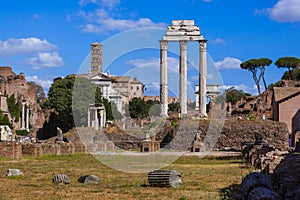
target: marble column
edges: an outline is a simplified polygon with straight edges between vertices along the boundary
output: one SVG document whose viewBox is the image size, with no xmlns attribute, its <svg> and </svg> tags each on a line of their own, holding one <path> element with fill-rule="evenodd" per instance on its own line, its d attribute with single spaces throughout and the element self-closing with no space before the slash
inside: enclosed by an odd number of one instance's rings
<svg viewBox="0 0 300 200">
<path fill-rule="evenodd" d="M 200 115 L 201 117 L 205 117 L 207 116 L 206 111 L 206 83 L 207 71 L 206 52 L 206 40 L 201 40 L 200 42 L 199 40 L 200 52 L 200 57 L 199 66 L 200 70 L 199 91 L 200 92 L 199 97 L 200 98 L 199 101 L 200 104 L 199 109 Z"/>
<path fill-rule="evenodd" d="M 199 89 L 199 85 L 196 85 L 195 90 L 195 111 L 196 109 L 199 113 L 199 97 L 200 99 L 199 94 L 200 94 Z M 200 71 L 199 73 L 199 78 L 200 76 Z M 199 79 L 200 81 L 200 78 Z"/>
<path fill-rule="evenodd" d="M 27 107 L 26 110 L 26 129 L 29 133 L 29 107 Z"/>
<path fill-rule="evenodd" d="M 91 123 L 90 120 L 91 120 L 90 115 L 90 106 L 88 109 L 88 113 L 87 116 L 88 114 L 87 119 L 87 127 L 88 127 L 92 126 L 89 124 Z"/>
<path fill-rule="evenodd" d="M 187 115 L 187 41 L 180 41 L 180 96 L 180 111 L 181 117 L 186 117 Z"/>
<path fill-rule="evenodd" d="M 161 112 L 161 116 L 163 117 L 167 117 L 168 115 L 168 85 L 167 58 L 167 54 L 168 42 L 164 40 L 161 40 L 160 43 L 160 94 Z"/>
<path fill-rule="evenodd" d="M 21 129 L 25 129 L 25 109 L 26 101 L 23 100 L 22 103 L 22 110 L 21 125 Z"/>
<path fill-rule="evenodd" d="M 98 130 L 99 130 L 99 122 L 97 109 L 95 107 L 94 111 L 95 121 L 95 129 Z"/>
</svg>

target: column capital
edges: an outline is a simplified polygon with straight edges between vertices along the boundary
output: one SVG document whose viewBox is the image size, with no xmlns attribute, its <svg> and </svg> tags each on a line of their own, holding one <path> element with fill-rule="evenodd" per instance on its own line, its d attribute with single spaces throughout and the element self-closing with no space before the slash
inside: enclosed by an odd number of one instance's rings
<svg viewBox="0 0 300 200">
<path fill-rule="evenodd" d="M 206 51 L 206 45 L 207 47 L 206 43 L 206 40 L 200 40 L 199 42 L 200 48 L 201 49 L 199 50 Z"/>
<path fill-rule="evenodd" d="M 163 50 L 167 50 L 168 46 L 168 41 L 166 40 L 160 40 L 160 48 Z"/>
<path fill-rule="evenodd" d="M 182 49 L 186 49 L 187 47 L 187 41 L 183 40 L 181 40 L 179 41 L 180 45 L 181 50 Z"/>
</svg>

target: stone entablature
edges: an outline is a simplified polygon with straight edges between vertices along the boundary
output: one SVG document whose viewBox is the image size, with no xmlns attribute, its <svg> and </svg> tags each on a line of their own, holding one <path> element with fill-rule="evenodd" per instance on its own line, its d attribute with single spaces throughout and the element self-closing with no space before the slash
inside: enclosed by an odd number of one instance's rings
<svg viewBox="0 0 300 200">
<path fill-rule="evenodd" d="M 200 40 L 204 40 L 204 39 L 203 35 L 200 34 L 200 30 L 198 26 L 194 25 L 194 20 L 173 20 L 172 23 L 172 25 L 167 27 L 167 29 L 166 34 L 163 36 L 163 40 L 173 41 L 186 40 L 195 40 L 193 41 Z"/>
</svg>

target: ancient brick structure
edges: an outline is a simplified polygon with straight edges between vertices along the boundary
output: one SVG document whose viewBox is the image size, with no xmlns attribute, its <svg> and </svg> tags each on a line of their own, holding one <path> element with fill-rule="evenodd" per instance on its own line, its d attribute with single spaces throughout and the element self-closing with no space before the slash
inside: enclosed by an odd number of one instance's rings
<svg viewBox="0 0 300 200">
<path fill-rule="evenodd" d="M 11 159 L 17 159 L 21 158 L 22 154 L 22 145 L 19 143 L 14 143 L 0 142 L 0 155 L 5 156 L 3 157 L 7 157 Z"/>
<path fill-rule="evenodd" d="M 43 124 L 45 121 L 45 116 L 39 105 L 38 103 L 37 105 L 37 97 L 35 89 L 28 84 L 26 83 L 26 79 L 24 73 L 16 74 L 13 72 L 11 67 L 7 66 L 0 66 L 0 94 L 5 94 L 8 96 L 14 95 L 17 101 L 21 102 L 22 100 L 26 100 L 26 105 L 31 108 L 30 109 L 30 125 L 31 125 L 36 128 L 41 128 Z M 13 124 L 15 129 L 19 129 L 21 126 L 21 120 L 18 121 Z M 12 119 L 10 115 L 8 115 L 10 119 Z M 2 98 L 1 100 L 1 106 L 2 104 Z"/>
<path fill-rule="evenodd" d="M 291 140 L 291 142 L 290 146 L 294 146 L 294 142 L 299 138 L 295 138 L 296 133 L 300 130 L 300 88 L 298 87 L 275 87 L 274 89 L 273 106 L 273 116 L 274 120 L 286 123 L 288 128 Z"/>
</svg>

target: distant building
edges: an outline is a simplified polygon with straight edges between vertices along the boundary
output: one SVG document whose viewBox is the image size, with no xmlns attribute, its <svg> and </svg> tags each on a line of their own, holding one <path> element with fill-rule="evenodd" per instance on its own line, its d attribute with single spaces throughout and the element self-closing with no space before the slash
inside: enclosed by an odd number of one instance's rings
<svg viewBox="0 0 300 200">
<path fill-rule="evenodd" d="M 289 131 L 291 141 L 291 146 L 293 146 L 294 142 L 297 140 L 300 135 L 299 133 L 300 129 L 300 87 L 274 87 L 273 90 L 274 91 L 273 98 L 273 120 L 278 121 L 286 123 Z"/>
<path fill-rule="evenodd" d="M 220 95 L 220 85 L 214 84 L 207 84 L 206 87 L 206 97 L 211 99 L 212 98 L 216 97 L 216 96 Z M 195 87 L 195 94 L 196 102 L 195 109 L 198 110 L 199 110 L 200 103 L 199 102 L 199 85 L 198 83 Z"/>
<path fill-rule="evenodd" d="M 144 96 L 144 101 L 153 100 L 160 101 L 160 96 Z M 173 97 L 169 96 L 168 99 L 168 104 L 174 103 L 178 103 L 180 102 L 179 98 L 175 97 Z M 187 100 L 188 105 L 189 104 L 191 103 L 191 99 L 189 97 Z"/>
<path fill-rule="evenodd" d="M 139 81 L 136 77 L 131 80 L 131 76 L 118 76 L 112 75 L 108 72 L 103 74 L 102 59 L 102 48 L 103 48 L 101 44 L 97 42 L 91 44 L 90 63 L 90 68 L 88 74 L 72 74 L 72 76 L 89 78 L 92 82 L 98 85 L 102 93 L 103 97 L 112 102 L 115 103 L 119 112 L 124 113 L 125 111 L 125 105 L 130 103 L 128 102 L 135 97 L 140 98 L 144 98 L 144 87 L 143 83 Z"/>
<path fill-rule="evenodd" d="M 91 57 L 91 61 L 90 74 L 93 74 L 98 72 L 102 73 L 102 45 L 100 43 L 96 42 L 91 44 L 91 54 L 90 52 Z"/>
</svg>

